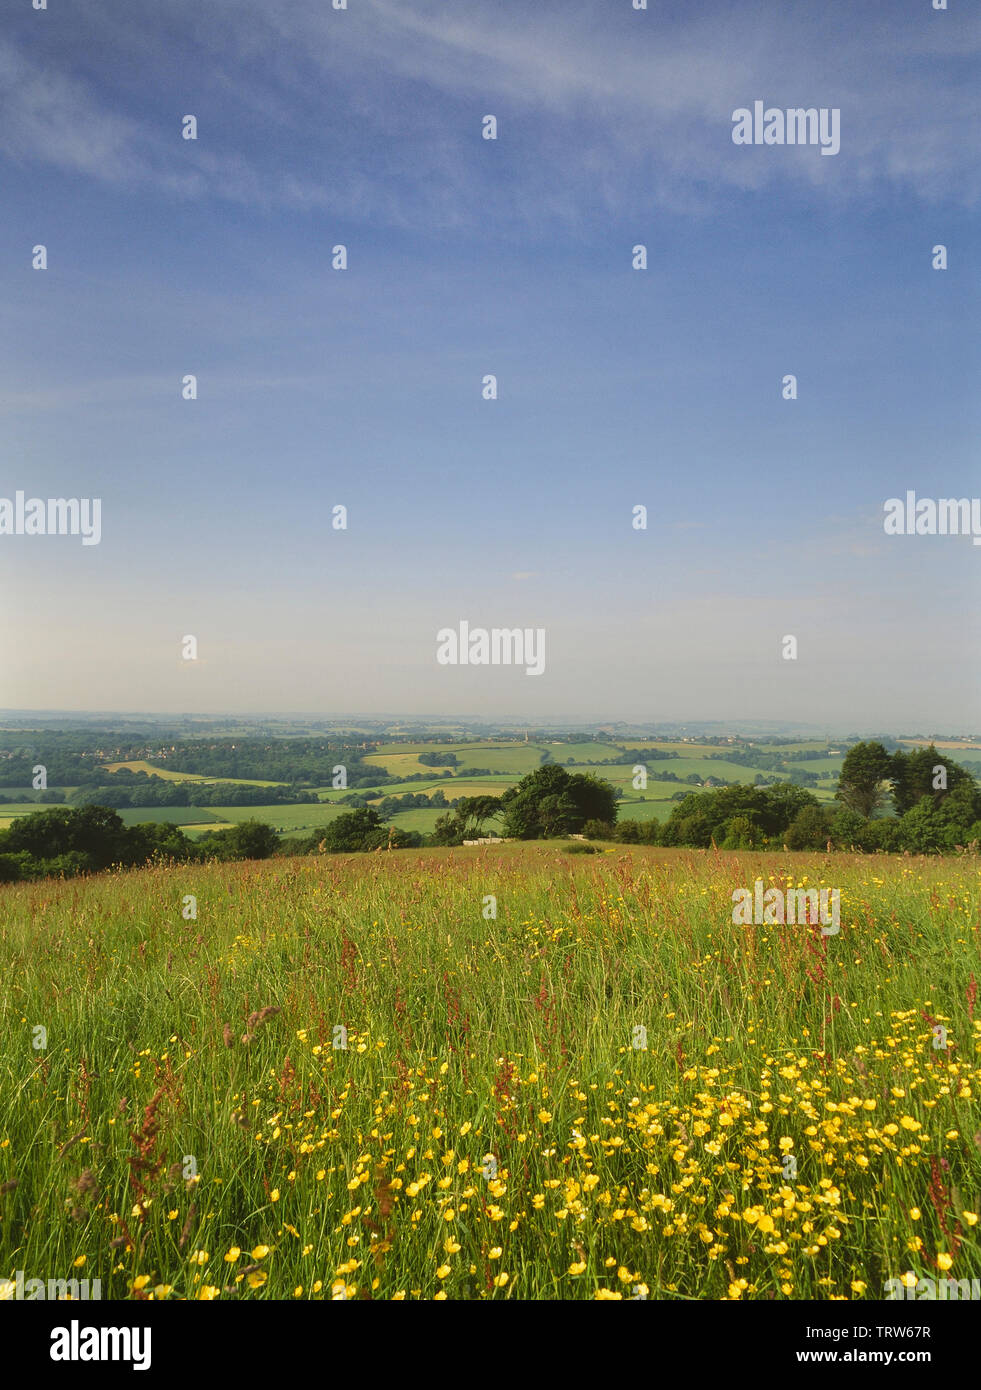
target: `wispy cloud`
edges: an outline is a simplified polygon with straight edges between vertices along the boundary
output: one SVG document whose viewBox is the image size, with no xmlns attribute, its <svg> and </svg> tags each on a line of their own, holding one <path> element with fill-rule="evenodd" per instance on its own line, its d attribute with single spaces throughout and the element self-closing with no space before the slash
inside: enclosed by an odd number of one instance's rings
<svg viewBox="0 0 981 1390">
<path fill-rule="evenodd" d="M 0 79 L 9 94 L 0 147 L 10 158 L 35 160 L 108 183 L 143 183 L 173 197 L 223 199 L 257 206 L 329 210 L 337 216 L 391 225 L 459 228 L 495 222 L 505 229 L 572 225 L 657 203 L 673 211 L 705 211 L 730 192 L 789 182 L 803 193 L 817 185 L 838 199 L 863 197 L 878 182 L 927 199 L 949 196 L 968 204 L 981 197 L 981 98 L 965 57 L 981 50 L 981 17 L 919 14 L 887 20 L 836 0 L 808 14 L 711 6 L 668 21 L 649 12 L 604 13 L 545 1 L 533 7 L 362 0 L 348 11 L 284 0 L 242 0 L 232 9 L 168 0 L 141 14 L 140 27 L 109 22 L 105 0 L 93 0 L 88 20 L 105 46 L 80 76 L 67 70 L 63 56 L 31 56 L 8 40 L 0 48 Z M 731 110 L 759 97 L 774 104 L 840 106 L 842 113 L 842 155 L 817 159 L 813 149 L 748 150 L 731 145 Z M 177 106 L 196 92 L 207 109 L 224 113 L 196 142 L 179 141 Z M 122 72 L 137 50 L 161 55 L 146 71 L 142 110 Z M 480 140 L 479 118 L 492 110 L 502 121 L 498 145 Z"/>
</svg>

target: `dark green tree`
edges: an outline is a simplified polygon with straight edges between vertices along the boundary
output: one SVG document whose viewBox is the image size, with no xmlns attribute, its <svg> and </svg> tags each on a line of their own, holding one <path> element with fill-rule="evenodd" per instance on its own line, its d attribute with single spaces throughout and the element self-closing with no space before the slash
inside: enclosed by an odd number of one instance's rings
<svg viewBox="0 0 981 1390">
<path fill-rule="evenodd" d="M 845 755 L 835 797 L 850 809 L 867 818 L 884 802 L 886 790 L 885 784 L 893 770 L 893 759 L 881 743 L 876 741 L 856 743 Z"/>
<path fill-rule="evenodd" d="M 279 839 L 272 827 L 255 820 L 248 820 L 227 829 L 212 833 L 204 838 L 202 845 L 205 855 L 225 860 L 265 859 L 273 855 L 279 846 Z"/>
<path fill-rule="evenodd" d="M 323 838 L 324 847 L 327 852 L 356 852 L 365 848 L 365 840 L 382 826 L 382 821 L 376 810 L 370 806 L 340 815 L 325 827 Z"/>
<path fill-rule="evenodd" d="M 788 849 L 794 851 L 826 849 L 827 844 L 831 837 L 831 814 L 825 808 L 815 805 L 803 807 L 796 815 L 786 830 L 784 841 Z"/>
<path fill-rule="evenodd" d="M 763 838 L 761 828 L 746 816 L 737 816 L 732 818 L 726 823 L 724 837 L 720 847 L 727 850 L 735 850 L 754 849 L 759 847 Z"/>
<path fill-rule="evenodd" d="M 617 810 L 616 797 L 613 786 L 589 774 L 570 774 L 560 764 L 550 763 L 540 767 L 505 792 L 499 800 L 504 816 L 504 835 L 520 839 L 532 839 L 579 832 L 586 820 L 593 819 L 615 824 Z"/>
<path fill-rule="evenodd" d="M 909 752 L 897 751 L 892 758 L 891 774 L 894 802 L 897 815 L 901 816 L 923 799 L 929 797 L 934 805 L 938 805 L 958 788 L 967 787 L 976 793 L 976 785 L 972 774 L 946 755 L 942 754 L 932 745 Z"/>
</svg>

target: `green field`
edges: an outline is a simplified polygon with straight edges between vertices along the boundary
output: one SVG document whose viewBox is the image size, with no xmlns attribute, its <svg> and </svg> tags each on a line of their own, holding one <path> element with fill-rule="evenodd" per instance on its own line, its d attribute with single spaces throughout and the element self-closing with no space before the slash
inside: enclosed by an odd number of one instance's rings
<svg viewBox="0 0 981 1390">
<path fill-rule="evenodd" d="M 451 792 L 450 788 L 456 779 L 435 777 L 430 781 L 412 781 L 392 783 L 379 787 L 351 787 L 340 789 L 328 787 L 319 787 L 314 789 L 324 802 L 335 802 L 353 794 L 374 799 L 411 792 L 413 794 L 433 792 L 439 788 L 443 788 L 448 800 L 455 796 L 466 795 L 466 791 Z M 514 779 L 505 777 L 504 782 L 505 787 Z M 465 780 L 457 785 L 466 787 Z"/>
<path fill-rule="evenodd" d="M 517 780 L 502 774 L 499 778 L 455 779 L 451 788 L 447 786 L 427 788 L 418 785 L 404 787 L 403 791 L 434 793 L 438 790 L 442 790 L 448 802 L 459 798 L 479 796 L 499 796 Z M 385 796 L 401 794 L 394 788 L 377 789 L 377 796 L 372 796 L 371 800 L 382 800 Z"/>
<path fill-rule="evenodd" d="M 15 787 L 0 787 L 0 795 L 15 799 L 17 803 L 35 801 L 43 794 L 39 791 L 34 792 L 22 786 Z M 66 796 L 77 789 L 73 786 L 65 786 L 59 784 L 57 790 L 61 792 Z M 46 805 L 60 803 L 39 803 L 42 807 Z"/>
<path fill-rule="evenodd" d="M 214 808 L 184 807 L 149 807 L 147 808 L 122 808 L 117 813 L 127 826 L 143 823 L 169 823 L 181 826 L 196 825 L 228 820 L 225 816 L 218 813 Z"/>
<path fill-rule="evenodd" d="M 619 786 L 632 784 L 634 765 L 646 765 L 649 784 L 657 778 L 659 772 L 668 772 L 681 779 L 681 784 L 674 786 L 677 791 L 684 785 L 684 778 L 692 774 L 704 779 L 711 777 L 735 783 L 752 784 L 760 771 L 722 760 L 714 761 L 702 758 L 682 758 L 666 760 L 653 760 L 645 764 L 643 756 L 639 755 L 636 763 L 628 763 L 606 766 L 584 764 L 570 769 L 572 773 L 588 773 Z M 780 780 L 788 780 L 788 773 L 764 773 Z M 688 790 L 698 790 L 695 786 Z"/>
<path fill-rule="evenodd" d="M 517 778 L 535 770 L 539 766 L 544 746 L 518 744 L 513 746 L 503 745 L 496 746 L 472 746 L 458 753 L 461 767 L 472 767 L 485 768 L 494 773 L 510 773 Z"/>
<path fill-rule="evenodd" d="M 435 778 L 430 782 L 423 781 L 395 783 L 379 787 L 350 788 L 339 790 L 328 788 L 316 788 L 324 801 L 337 801 L 353 793 L 375 801 L 391 796 L 397 796 L 409 793 L 430 795 L 441 789 L 448 801 L 471 795 L 498 795 L 518 780 L 517 776 L 501 773 L 474 779 L 466 778 Z"/>
<path fill-rule="evenodd" d="M 550 753 L 553 762 L 561 763 L 572 757 L 579 763 L 587 763 L 592 758 L 607 759 L 616 756 L 620 750 L 614 746 L 599 742 L 589 742 L 571 743 L 561 742 L 554 744 L 550 743 L 542 745 Z"/>
<path fill-rule="evenodd" d="M 384 751 L 365 756 L 363 760 L 366 764 L 382 768 L 395 776 L 440 772 L 418 762 L 418 752 L 452 752 L 459 759 L 458 766 L 462 768 L 471 767 L 486 768 L 493 772 L 511 773 L 522 775 L 537 768 L 547 745 L 470 744 L 434 745 L 413 750 Z"/>
<path fill-rule="evenodd" d="M 752 784 L 760 773 L 760 769 L 746 767 L 723 759 L 714 759 L 691 757 L 680 757 L 662 765 L 665 769 L 683 778 L 693 773 L 700 777 L 718 777 L 734 783 Z M 778 772 L 764 772 L 764 776 L 787 780 L 790 775 Z M 660 765 L 653 762 L 649 767 L 649 772 L 655 772 Z"/>
<path fill-rule="evenodd" d="M 623 740 L 618 742 L 617 747 L 625 750 L 638 751 L 656 749 L 666 752 L 676 752 L 681 756 L 697 756 L 711 753 L 715 754 L 722 753 L 726 751 L 724 746 L 706 745 L 671 741 L 647 739 L 648 740 Z"/>
<path fill-rule="evenodd" d="M 377 755 L 408 753 L 414 754 L 422 752 L 454 752 L 459 755 L 463 750 L 488 750 L 516 751 L 529 748 L 541 750 L 545 745 L 541 744 L 525 744 L 523 740 L 480 740 L 473 740 L 462 742 L 413 742 L 386 744 L 378 744 Z"/>
<path fill-rule="evenodd" d="M 252 820 L 256 820 L 269 825 L 278 831 L 294 834 L 306 830 L 312 831 L 329 823 L 338 816 L 351 808 L 334 806 L 327 803 L 310 803 L 294 805 L 275 804 L 264 806 L 226 806 L 207 808 L 224 821 L 235 823 Z"/>
<path fill-rule="evenodd" d="M 0 829 L 5 829 L 16 819 L 22 816 L 34 814 L 51 808 L 51 806 L 33 801 L 19 803 L 11 803 L 0 805 Z"/>
<path fill-rule="evenodd" d="M 439 817 L 448 813 L 443 809 L 433 809 L 417 808 L 395 814 L 388 823 L 407 831 L 413 831 L 425 834 L 431 834 Z"/>
<path fill-rule="evenodd" d="M 395 777 L 406 777 L 419 774 L 426 775 L 438 774 L 444 769 L 435 769 L 420 763 L 416 754 L 408 753 L 367 755 L 362 759 L 365 765 L 379 769 Z"/>
<path fill-rule="evenodd" d="M 809 760 L 788 765 L 794 768 L 804 771 L 816 773 L 821 777 L 832 776 L 836 779 L 840 773 L 843 760 L 840 756 Z"/>
<path fill-rule="evenodd" d="M 768 744 L 750 743 L 750 751 L 770 752 L 780 754 L 803 751 L 818 751 L 831 747 L 843 750 L 845 745 L 841 743 L 833 743 L 829 744 L 824 740 L 808 740 L 795 742 Z"/>
<path fill-rule="evenodd" d="M 266 780 L 207 776 L 199 774 L 181 772 L 170 769 L 157 767 L 144 760 L 132 760 L 132 761 L 103 764 L 105 769 L 113 773 L 125 769 L 135 772 L 143 772 L 167 781 L 186 782 L 198 782 L 206 784 L 223 783 L 253 786 L 279 786 L 285 784 Z"/>
<path fill-rule="evenodd" d="M 655 819 L 661 821 L 666 820 L 677 803 L 666 798 L 658 800 L 652 798 L 658 794 L 652 790 L 653 784 L 649 784 L 644 796 L 648 799 L 641 801 L 622 801 L 618 803 L 618 821 L 633 821 L 646 822 Z M 631 795 L 641 795 L 636 792 Z"/>
<path fill-rule="evenodd" d="M 888 1278 L 981 1278 L 981 1013 L 976 1006 L 979 861 L 610 848 L 578 859 L 551 843 L 156 868 L 0 887 L 0 1278 L 16 1275 L 100 1278 L 104 1299 L 666 1300 L 882 1300 Z M 732 924 L 732 891 L 759 878 L 782 887 L 833 885 L 841 890 L 840 930 Z M 189 893 L 198 917 L 181 916 Z"/>
</svg>

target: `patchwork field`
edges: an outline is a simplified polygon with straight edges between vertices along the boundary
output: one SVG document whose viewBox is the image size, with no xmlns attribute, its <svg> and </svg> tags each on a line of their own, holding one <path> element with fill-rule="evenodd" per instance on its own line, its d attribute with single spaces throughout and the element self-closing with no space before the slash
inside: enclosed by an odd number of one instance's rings
<svg viewBox="0 0 981 1390">
<path fill-rule="evenodd" d="M 434 786 L 430 787 L 409 784 L 400 788 L 388 787 L 377 789 L 377 794 L 371 800 L 381 800 L 390 795 L 397 795 L 410 791 L 422 791 L 430 795 L 441 789 L 447 801 L 465 797 L 484 796 L 500 796 L 516 780 L 505 775 L 495 778 L 454 779 L 451 785 Z"/>
<path fill-rule="evenodd" d="M 460 752 L 461 767 L 471 766 L 488 769 L 491 773 L 502 773 L 511 774 L 512 781 L 531 772 L 539 766 L 544 748 L 531 745 L 517 745 L 512 748 L 498 746 L 474 746 Z"/>
<path fill-rule="evenodd" d="M 509 773 L 520 776 L 532 771 L 539 765 L 545 745 L 497 744 L 472 744 L 432 745 L 411 750 L 389 751 L 381 750 L 376 754 L 365 755 L 364 763 L 382 768 L 393 776 L 438 772 L 442 770 L 432 768 L 417 761 L 419 753 L 454 753 L 458 760 L 458 768 L 474 767 L 485 768 L 493 772 Z"/>
<path fill-rule="evenodd" d="M 816 773 L 820 776 L 832 776 L 836 778 L 840 772 L 843 760 L 841 755 L 812 759 L 793 765 L 803 770 Z"/>
<path fill-rule="evenodd" d="M 578 859 L 548 844 L 179 867 L 0 887 L 0 1277 L 25 1269 L 100 1277 L 104 1296 L 167 1299 L 880 1299 L 888 1277 L 981 1276 L 981 1018 L 976 1007 L 981 885 L 977 861 L 736 854 L 616 848 Z M 841 888 L 841 929 L 732 925 L 732 890 L 767 883 Z M 182 918 L 187 893 L 196 897 L 196 920 Z"/>
<path fill-rule="evenodd" d="M 966 751 L 970 750 L 981 754 L 981 743 L 971 740 L 915 739 L 902 739 L 898 742 L 905 747 L 915 748 L 920 747 L 925 747 L 932 743 L 939 749 Z"/>
<path fill-rule="evenodd" d="M 433 809 L 418 808 L 398 813 L 391 817 L 390 824 L 407 831 L 414 831 L 424 834 L 431 834 L 440 816 L 446 814 L 445 809 Z M 486 833 L 492 834 L 496 833 L 494 827 L 495 821 L 491 820 L 486 823 Z"/>
<path fill-rule="evenodd" d="M 279 831 L 294 835 L 305 830 L 311 831 L 328 823 L 351 808 L 334 806 L 327 803 L 306 803 L 297 805 L 239 806 L 228 806 L 207 808 L 224 821 L 235 823 L 257 819 Z"/>
<path fill-rule="evenodd" d="M 667 789 L 670 784 L 662 784 L 665 790 L 663 797 L 659 797 L 658 787 L 651 782 L 643 795 L 645 799 L 632 801 L 624 800 L 618 803 L 618 822 L 630 820 L 644 822 L 655 819 L 662 821 L 667 819 L 676 803 L 670 799 Z M 677 787 L 671 787 L 671 792 L 677 791 Z"/>
<path fill-rule="evenodd" d="M 598 740 L 577 742 L 540 740 L 534 743 L 497 739 L 459 743 L 431 742 L 382 744 L 364 759 L 368 765 L 406 779 L 422 775 L 420 780 L 401 780 L 382 787 L 360 789 L 370 804 L 408 793 L 431 796 L 440 791 L 448 802 L 467 796 L 498 796 L 539 765 L 544 754 L 557 763 L 572 758 L 571 771 L 589 773 L 610 782 L 625 795 L 619 806 L 619 819 L 666 820 L 680 795 L 698 789 L 685 778 L 718 778 L 745 786 L 754 783 L 760 770 L 724 759 L 725 746 L 630 738 L 615 746 Z M 138 808 L 121 813 L 127 825 L 144 821 L 168 821 L 183 826 L 194 839 L 210 828 L 255 818 L 287 837 L 309 834 L 348 809 L 340 804 L 355 788 L 316 787 L 321 805 L 284 806 L 276 803 L 245 807 Z M 842 756 L 829 756 L 799 765 L 823 778 L 811 791 L 822 803 L 832 801 Z M 396 813 L 391 823 L 407 830 L 430 833 L 442 811 L 434 807 Z M 208 783 L 218 779 L 153 767 L 143 760 L 107 765 L 141 769 L 168 780 Z M 647 758 L 648 786 L 642 792 L 633 788 L 633 766 L 655 749 L 680 755 L 667 760 Z M 431 768 L 419 762 L 420 753 L 453 751 L 459 760 L 458 769 Z M 0 829 L 18 816 L 40 808 L 33 802 L 0 808 Z M 828 746 L 818 740 L 781 746 L 772 751 L 820 750 Z M 477 778 L 459 777 L 459 767 L 488 767 L 492 771 Z M 619 748 L 627 751 L 631 760 L 618 764 L 591 761 L 615 756 Z M 679 782 L 660 781 L 658 772 L 671 773 Z M 235 779 L 247 785 L 270 786 L 281 784 Z M 789 772 L 764 774 L 787 781 Z M 500 827 L 488 824 L 490 832 Z"/>
<path fill-rule="evenodd" d="M 656 749 L 666 752 L 674 752 L 682 756 L 704 756 L 725 752 L 725 746 L 693 743 L 679 741 L 644 739 L 634 740 L 627 740 L 618 740 L 616 746 L 623 749 L 641 751 Z"/>
<path fill-rule="evenodd" d="M 645 764 L 641 753 L 635 764 L 627 763 L 606 766 L 585 764 L 573 767 L 570 771 L 589 773 L 608 781 L 615 785 L 631 785 L 634 766 L 643 765 L 647 767 L 649 783 L 657 778 L 659 772 L 669 772 L 683 781 L 687 776 L 694 775 L 700 778 L 716 778 L 735 783 L 752 784 L 759 773 L 758 769 L 747 768 L 724 760 L 714 761 L 695 758 L 682 758 L 667 760 L 653 760 Z M 789 780 L 788 774 L 775 773 L 767 775 L 780 780 Z M 680 789 L 678 784 L 664 783 L 673 786 L 675 791 Z M 690 785 L 685 790 L 694 789 Z"/>
<path fill-rule="evenodd" d="M 444 769 L 434 769 L 419 762 L 417 754 L 409 753 L 398 753 L 400 754 L 368 755 L 363 760 L 367 766 L 377 768 L 392 776 L 407 777 L 419 774 L 426 775 L 438 775 Z"/>
<path fill-rule="evenodd" d="M 134 760 L 125 762 L 108 763 L 103 765 L 110 773 L 124 769 L 134 772 L 143 772 L 164 780 L 182 782 L 199 782 L 205 784 L 219 782 L 252 786 L 278 786 L 284 784 L 273 781 L 254 779 L 215 777 L 192 773 L 181 772 L 170 769 L 157 767 L 144 760 Z"/>
<path fill-rule="evenodd" d="M 149 807 L 145 808 L 122 808 L 117 813 L 127 826 L 143 823 L 166 823 L 175 824 L 183 828 L 194 825 L 211 824 L 223 819 L 214 808 L 182 807 Z"/>
<path fill-rule="evenodd" d="M 399 796 L 407 793 L 431 795 L 442 790 L 447 802 L 461 797 L 477 795 L 498 795 L 518 780 L 515 776 L 506 774 L 493 774 L 478 778 L 435 778 L 430 782 L 412 782 L 394 783 L 375 788 L 349 788 L 345 789 L 321 788 L 316 789 L 323 801 L 338 801 L 350 795 L 353 791 L 371 801 L 377 801 L 390 796 Z"/>
</svg>

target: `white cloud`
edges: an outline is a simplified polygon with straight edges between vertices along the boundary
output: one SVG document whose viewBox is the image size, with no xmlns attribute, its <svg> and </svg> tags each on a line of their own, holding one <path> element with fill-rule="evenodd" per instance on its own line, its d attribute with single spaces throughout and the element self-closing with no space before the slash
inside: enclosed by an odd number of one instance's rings
<svg viewBox="0 0 981 1390">
<path fill-rule="evenodd" d="M 85 79 L 2 44 L 0 78 L 11 94 L 0 146 L 11 158 L 41 162 L 104 181 L 144 183 L 176 197 L 224 199 L 255 206 L 309 208 L 390 225 L 454 228 L 495 221 L 506 230 L 569 224 L 654 204 L 679 212 L 704 212 L 729 190 L 818 186 L 832 198 L 864 197 L 879 183 L 925 198 L 973 202 L 981 193 L 981 98 L 963 59 L 981 48 L 981 18 L 961 15 L 955 30 L 943 15 L 898 23 L 833 3 L 810 12 L 703 9 L 671 22 L 647 12 L 618 23 L 587 6 L 505 6 L 362 0 L 348 11 L 281 0 L 243 0 L 231 8 L 164 0 L 136 24 L 111 21 L 105 4 L 94 0 L 88 18 L 106 47 L 98 59 L 88 54 Z M 731 143 L 731 111 L 760 97 L 771 103 L 841 107 L 842 153 L 830 160 L 812 150 L 737 148 Z M 149 99 L 157 103 L 198 88 L 227 112 L 220 141 L 180 142 L 148 108 L 141 112 L 121 74 L 139 61 Z M 501 141 L 491 150 L 479 138 L 479 118 L 493 108 L 502 121 Z"/>
</svg>

